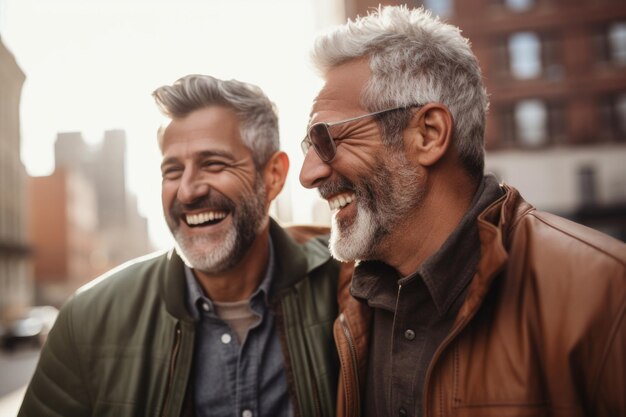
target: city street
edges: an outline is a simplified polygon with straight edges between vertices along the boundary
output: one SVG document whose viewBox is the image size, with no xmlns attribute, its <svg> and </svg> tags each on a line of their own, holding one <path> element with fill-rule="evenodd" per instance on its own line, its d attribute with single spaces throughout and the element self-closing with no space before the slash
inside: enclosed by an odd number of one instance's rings
<svg viewBox="0 0 626 417">
<path fill-rule="evenodd" d="M 40 350 L 33 348 L 18 349 L 14 352 L 8 352 L 0 350 L 0 417 L 15 417 L 21 403 L 25 391 L 26 385 L 30 379 L 35 368 Z"/>
</svg>

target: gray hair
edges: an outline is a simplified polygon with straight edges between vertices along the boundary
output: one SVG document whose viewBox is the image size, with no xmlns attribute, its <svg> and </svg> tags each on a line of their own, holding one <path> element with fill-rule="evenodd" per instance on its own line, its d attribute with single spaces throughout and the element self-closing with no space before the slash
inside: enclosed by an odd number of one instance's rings
<svg viewBox="0 0 626 417">
<path fill-rule="evenodd" d="M 471 50 L 469 41 L 463 37 L 457 27 L 444 23 L 422 8 L 409 10 L 406 6 L 387 6 L 365 16 L 348 22 L 317 38 L 312 53 L 313 63 L 323 75 L 332 68 L 354 59 L 367 57 L 372 75 L 361 97 L 363 106 L 371 111 L 380 110 L 385 108 L 437 102 L 446 105 L 454 118 L 453 143 L 457 149 L 461 163 L 472 177 L 478 178 L 483 175 L 484 163 L 484 133 L 488 99 L 477 60 Z M 411 113 L 405 112 L 404 116 L 380 118 L 383 141 L 389 146 L 400 141 L 400 133 L 406 128 Z"/>
<path fill-rule="evenodd" d="M 210 106 L 223 106 L 232 108 L 240 121 L 240 130 L 243 142 L 252 152 L 254 161 L 257 169 L 264 167 L 274 153 L 279 150 L 279 135 L 277 111 L 275 106 L 258 86 L 235 80 L 222 80 L 206 75 L 188 75 L 179 79 L 171 86 L 166 85 L 158 88 L 152 94 L 161 111 L 170 118 L 177 118 L 184 117 L 194 111 Z M 163 145 L 162 128 L 158 134 L 159 147 Z"/>
</svg>

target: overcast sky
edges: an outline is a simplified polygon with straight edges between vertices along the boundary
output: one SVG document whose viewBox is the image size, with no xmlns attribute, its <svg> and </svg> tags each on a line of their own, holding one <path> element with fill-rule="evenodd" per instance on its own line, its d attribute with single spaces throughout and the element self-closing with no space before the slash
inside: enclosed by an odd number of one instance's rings
<svg viewBox="0 0 626 417">
<path fill-rule="evenodd" d="M 49 175 L 53 169 L 53 143 L 58 131 L 81 131 L 89 143 L 99 142 L 107 129 L 123 129 L 127 131 L 128 149 L 127 168 L 129 188 L 138 197 L 140 211 L 149 218 L 151 235 L 157 247 L 168 247 L 171 241 L 163 220 L 160 199 L 160 156 L 156 145 L 155 132 L 162 119 L 151 98 L 151 92 L 160 85 L 169 84 L 188 73 L 205 73 L 221 78 L 234 78 L 260 85 L 279 108 L 282 147 L 290 156 L 292 164 L 286 191 L 299 203 L 294 206 L 294 222 L 310 222 L 310 205 L 317 197 L 314 191 L 303 192 L 296 178 L 302 159 L 299 150 L 299 142 L 306 126 L 311 101 L 321 84 L 311 68 L 308 53 L 319 24 L 315 19 L 314 0 L 197 0 L 1 0 L 0 35 L 27 77 L 22 93 L 21 113 L 22 159 L 30 175 Z"/>
</svg>

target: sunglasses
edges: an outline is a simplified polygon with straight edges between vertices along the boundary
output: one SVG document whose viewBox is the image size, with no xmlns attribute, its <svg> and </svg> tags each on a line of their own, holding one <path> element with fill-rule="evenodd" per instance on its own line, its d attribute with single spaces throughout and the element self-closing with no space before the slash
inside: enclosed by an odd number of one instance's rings
<svg viewBox="0 0 626 417">
<path fill-rule="evenodd" d="M 336 155 L 337 146 L 335 141 L 341 139 L 333 137 L 330 128 L 336 126 L 370 117 L 387 113 L 399 110 L 402 110 L 424 106 L 420 104 L 404 106 L 382 110 L 351 118 L 340 121 L 328 123 L 324 122 L 319 122 L 312 125 L 308 128 L 307 134 L 301 143 L 301 148 L 305 156 L 312 146 L 321 160 L 326 163 L 332 162 Z"/>
</svg>

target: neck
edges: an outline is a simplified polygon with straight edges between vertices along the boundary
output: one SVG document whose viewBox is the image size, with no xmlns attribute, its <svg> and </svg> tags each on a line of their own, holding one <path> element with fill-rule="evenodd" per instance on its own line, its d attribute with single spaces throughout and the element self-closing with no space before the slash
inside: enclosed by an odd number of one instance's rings
<svg viewBox="0 0 626 417">
<path fill-rule="evenodd" d="M 194 273 L 203 289 L 210 299 L 217 302 L 233 302 L 247 300 L 258 287 L 262 281 L 265 275 L 269 259 L 269 225 L 266 226 L 257 237 L 247 252 L 242 261 L 229 270 L 216 274 L 211 274 L 198 270 L 194 269 Z"/>
<path fill-rule="evenodd" d="M 439 250 L 450 234 L 454 231 L 469 208 L 478 186 L 464 175 L 452 176 L 449 172 L 444 176 L 430 173 L 425 185 L 426 193 L 422 204 L 397 227 L 394 232 L 387 237 L 381 246 L 386 249 L 381 260 L 395 268 L 401 276 L 407 276 L 415 272 L 423 262 Z"/>
</svg>

